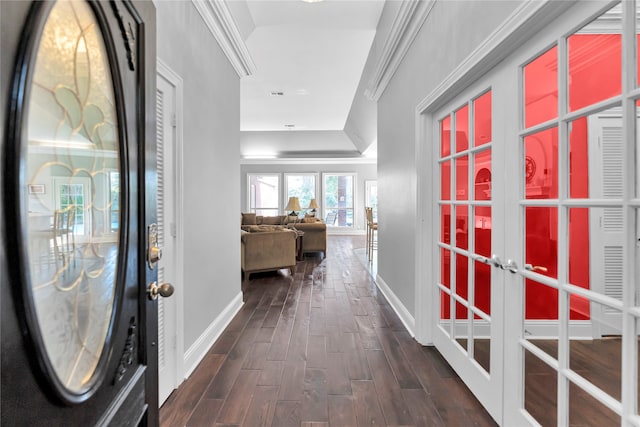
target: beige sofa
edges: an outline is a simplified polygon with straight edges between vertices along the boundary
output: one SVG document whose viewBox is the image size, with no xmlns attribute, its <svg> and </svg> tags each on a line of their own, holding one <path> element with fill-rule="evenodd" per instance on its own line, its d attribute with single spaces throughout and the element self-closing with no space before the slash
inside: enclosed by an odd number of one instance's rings
<svg viewBox="0 0 640 427">
<path fill-rule="evenodd" d="M 314 252 L 322 252 L 326 258 L 326 224 L 321 222 L 309 223 L 302 222 L 294 225 L 295 228 L 305 233 L 303 237 L 303 253 Z"/>
<path fill-rule="evenodd" d="M 276 270 L 284 268 L 288 268 L 293 273 L 296 263 L 296 233 L 292 230 L 282 228 L 276 229 L 270 229 L 261 227 L 262 231 L 254 230 L 250 232 L 241 230 L 241 266 L 244 278 L 248 279 L 251 273 Z"/>
<path fill-rule="evenodd" d="M 241 229 L 247 230 L 256 225 L 280 225 L 295 228 L 305 233 L 302 239 L 303 244 L 302 253 L 321 252 L 326 258 L 326 225 L 320 220 L 306 217 L 300 220 L 295 217 L 295 222 L 290 222 L 290 217 L 285 215 L 277 216 L 257 216 L 251 213 L 241 213 Z"/>
</svg>

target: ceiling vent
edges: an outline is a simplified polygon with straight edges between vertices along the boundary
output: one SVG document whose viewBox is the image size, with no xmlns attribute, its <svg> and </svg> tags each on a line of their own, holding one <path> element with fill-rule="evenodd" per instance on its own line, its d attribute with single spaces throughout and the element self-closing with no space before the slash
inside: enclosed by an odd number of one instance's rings
<svg viewBox="0 0 640 427">
<path fill-rule="evenodd" d="M 292 129 L 295 128 L 295 124 L 285 124 L 284 127 L 288 129 Z"/>
<path fill-rule="evenodd" d="M 280 96 L 284 96 L 284 92 L 280 91 L 271 91 L 270 94 L 272 96 L 276 96 L 276 97 Z"/>
</svg>

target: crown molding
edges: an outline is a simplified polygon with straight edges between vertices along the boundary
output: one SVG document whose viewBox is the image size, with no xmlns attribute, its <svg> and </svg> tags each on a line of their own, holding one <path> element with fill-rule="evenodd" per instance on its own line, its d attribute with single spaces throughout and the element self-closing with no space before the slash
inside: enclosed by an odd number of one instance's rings
<svg viewBox="0 0 640 427">
<path fill-rule="evenodd" d="M 416 106 L 416 113 L 420 114 L 436 110 L 443 104 L 462 91 L 478 78 L 490 70 L 501 61 L 520 47 L 523 43 L 542 29 L 553 19 L 554 19 L 576 3 L 567 1 L 541 0 L 528 0 L 515 9 L 513 13 L 468 56 L 425 98 Z"/>
<path fill-rule="evenodd" d="M 365 96 L 372 101 L 378 101 L 393 76 L 418 33 L 422 25 L 431 11 L 435 3 L 435 0 L 410 0 L 402 3 L 392 25 L 390 32 L 385 42 L 379 59 L 372 77 L 365 92 Z"/>
<path fill-rule="evenodd" d="M 249 76 L 255 72 L 256 67 L 252 59 L 235 21 L 227 5 L 225 0 L 192 0 L 192 2 L 210 31 L 229 60 L 239 77 Z"/>
<path fill-rule="evenodd" d="M 240 160 L 240 165 L 325 165 L 348 164 L 354 165 L 363 164 L 377 164 L 377 158 L 366 157 L 342 158 L 291 158 L 246 158 L 242 157 Z"/>
</svg>

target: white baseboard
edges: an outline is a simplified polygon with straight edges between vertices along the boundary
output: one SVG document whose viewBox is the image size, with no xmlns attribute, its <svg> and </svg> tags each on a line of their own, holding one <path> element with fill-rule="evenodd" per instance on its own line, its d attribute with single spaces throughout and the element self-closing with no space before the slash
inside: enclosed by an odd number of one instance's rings
<svg viewBox="0 0 640 427">
<path fill-rule="evenodd" d="M 211 324 L 207 328 L 189 349 L 184 353 L 184 379 L 188 378 L 202 360 L 218 338 L 240 309 L 243 305 L 243 295 L 240 291 L 229 304 Z"/>
<path fill-rule="evenodd" d="M 557 339 L 559 334 L 559 325 L 558 321 L 552 320 L 526 320 L 524 324 L 525 326 L 525 338 L 530 340 L 541 339 Z M 591 321 L 573 320 L 569 322 L 569 338 L 579 340 L 589 340 L 593 339 L 593 325 Z M 491 325 L 482 319 L 473 320 L 473 337 L 479 339 L 489 339 L 491 336 Z M 456 320 L 455 333 L 457 338 L 464 338 L 468 337 L 468 321 L 464 320 Z M 447 334 L 450 332 L 450 320 L 440 320 L 437 325 Z"/>
<path fill-rule="evenodd" d="M 402 322 L 412 338 L 415 336 L 415 319 L 400 300 L 382 278 L 379 274 L 376 278 L 376 284 Z"/>
</svg>

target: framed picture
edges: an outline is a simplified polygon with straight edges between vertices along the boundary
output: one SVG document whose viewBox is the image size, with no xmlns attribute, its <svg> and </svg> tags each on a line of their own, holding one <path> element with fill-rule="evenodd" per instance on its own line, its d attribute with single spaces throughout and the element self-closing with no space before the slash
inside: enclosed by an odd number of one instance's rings
<svg viewBox="0 0 640 427">
<path fill-rule="evenodd" d="M 43 184 L 28 184 L 28 190 L 29 194 L 45 194 L 45 185 Z"/>
</svg>

